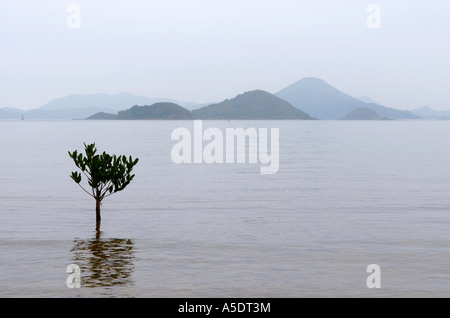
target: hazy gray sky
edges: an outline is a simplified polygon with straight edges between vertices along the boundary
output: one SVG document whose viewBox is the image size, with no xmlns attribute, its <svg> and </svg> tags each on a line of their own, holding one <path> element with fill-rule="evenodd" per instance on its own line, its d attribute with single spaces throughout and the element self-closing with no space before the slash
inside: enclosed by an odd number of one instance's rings
<svg viewBox="0 0 450 318">
<path fill-rule="evenodd" d="M 262 89 L 273 93 L 308 75 L 321 78 L 337 88 L 353 96 L 368 96 L 390 107 L 409 109 L 426 105 L 439 109 L 450 109 L 450 1 L 446 0 L 375 0 L 371 1 L 355 0 L 135 0 L 121 1 L 115 0 L 0 0 L 0 107 L 36 108 L 53 99 L 75 93 L 88 94 L 129 92 L 150 97 L 170 97 L 184 101 L 203 102 L 220 101 L 252 89 Z M 377 4 L 380 9 L 381 28 L 368 28 L 366 21 L 373 12 L 366 12 L 369 4 Z M 66 11 L 70 4 L 77 4 L 80 9 L 80 28 L 68 28 L 67 19 L 74 13 Z"/>
</svg>

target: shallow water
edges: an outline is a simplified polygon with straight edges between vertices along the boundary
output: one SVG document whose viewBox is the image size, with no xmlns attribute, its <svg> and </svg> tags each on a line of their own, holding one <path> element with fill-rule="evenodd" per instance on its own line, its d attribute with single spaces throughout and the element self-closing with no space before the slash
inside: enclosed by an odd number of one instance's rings
<svg viewBox="0 0 450 318">
<path fill-rule="evenodd" d="M 171 159 L 171 132 L 177 127 L 193 128 L 193 121 L 0 121 L 0 297 L 361 297 L 448 297 L 450 293 L 450 168 L 450 124 L 446 121 L 384 121 L 380 122 L 346 121 L 203 121 L 203 127 L 280 128 L 280 169 L 276 175 L 260 175 L 260 164 L 174 164 Z M 114 194 L 103 201 L 101 233 L 95 232 L 95 202 L 68 177 L 75 168 L 66 151 L 82 150 L 84 142 L 96 142 L 99 150 L 140 158 L 133 182 L 122 192 Z M 381 289 L 368 289 L 366 284 L 368 264 L 378 264 L 381 268 Z M 81 267 L 81 288 L 68 289 L 66 267 L 75 263 Z"/>
</svg>

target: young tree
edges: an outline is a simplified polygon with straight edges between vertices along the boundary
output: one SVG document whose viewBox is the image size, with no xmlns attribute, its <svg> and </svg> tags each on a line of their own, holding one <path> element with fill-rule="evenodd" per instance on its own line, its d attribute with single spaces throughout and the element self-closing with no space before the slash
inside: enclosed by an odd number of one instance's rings
<svg viewBox="0 0 450 318">
<path fill-rule="evenodd" d="M 135 175 L 130 174 L 136 164 L 137 164 L 139 159 L 133 160 L 131 156 L 127 159 L 126 156 L 112 156 L 104 152 L 100 155 L 96 154 L 97 150 L 95 143 L 88 145 L 84 142 L 85 150 L 85 156 L 78 154 L 77 150 L 71 153 L 69 150 L 69 155 L 73 160 L 75 164 L 83 173 L 87 177 L 88 184 L 91 188 L 91 191 L 86 190 L 81 184 L 82 176 L 80 172 L 72 172 L 70 177 L 88 194 L 96 200 L 96 216 L 97 226 L 99 226 L 101 220 L 100 209 L 101 203 L 103 199 L 117 192 L 124 190 L 127 185 L 132 181 Z"/>
</svg>

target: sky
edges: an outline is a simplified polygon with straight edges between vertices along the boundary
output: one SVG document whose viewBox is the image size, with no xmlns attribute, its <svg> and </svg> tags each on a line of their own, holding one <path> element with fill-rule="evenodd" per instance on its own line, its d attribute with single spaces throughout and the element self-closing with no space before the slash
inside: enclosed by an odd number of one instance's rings
<svg viewBox="0 0 450 318">
<path fill-rule="evenodd" d="M 0 0 L 0 107 L 27 109 L 38 108 L 53 99 L 73 94 L 117 93 L 126 92 L 149 97 L 172 98 L 182 101 L 204 103 L 217 102 L 254 89 L 262 89 L 273 94 L 304 77 L 318 77 L 340 90 L 355 97 L 367 96 L 386 106 L 401 109 L 411 109 L 427 105 L 439 110 L 450 109 L 450 0 L 370 0 L 152 0 Z"/>
</svg>

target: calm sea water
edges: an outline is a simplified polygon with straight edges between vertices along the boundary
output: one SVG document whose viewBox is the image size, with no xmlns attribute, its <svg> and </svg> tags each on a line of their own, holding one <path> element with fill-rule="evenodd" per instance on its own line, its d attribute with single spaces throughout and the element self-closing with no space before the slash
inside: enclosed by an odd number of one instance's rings
<svg viewBox="0 0 450 318">
<path fill-rule="evenodd" d="M 0 121 L 0 297 L 424 297 L 449 297 L 450 290 L 450 123 L 446 121 L 391 121 L 373 122 L 355 121 L 203 121 L 204 127 L 280 128 L 280 169 L 276 175 L 260 175 L 260 164 L 175 165 L 171 159 L 171 131 L 178 127 L 194 128 L 192 121 Z M 135 179 L 125 190 L 103 201 L 101 233 L 95 232 L 95 203 L 68 176 L 76 168 L 66 152 L 83 148 L 83 142 L 96 142 L 99 150 L 140 158 Z M 381 269 L 381 289 L 369 289 L 366 284 L 368 264 L 378 264 Z M 81 289 L 68 289 L 66 267 L 75 263 L 81 267 Z"/>
</svg>

